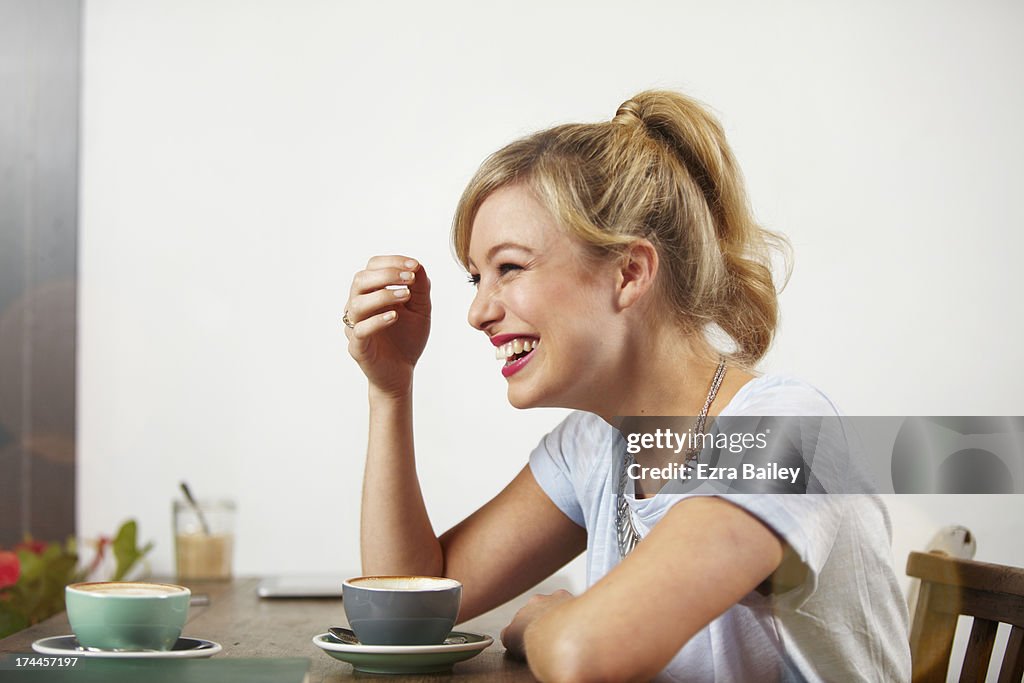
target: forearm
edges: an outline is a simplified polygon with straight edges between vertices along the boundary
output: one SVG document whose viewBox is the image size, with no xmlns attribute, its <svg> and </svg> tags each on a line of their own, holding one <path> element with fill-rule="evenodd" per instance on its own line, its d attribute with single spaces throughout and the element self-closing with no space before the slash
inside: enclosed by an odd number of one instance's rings
<svg viewBox="0 0 1024 683">
<path fill-rule="evenodd" d="M 525 654 L 532 673 L 539 681 L 585 683 L 647 681 L 654 677 L 665 664 L 636 661 L 633 656 L 625 657 L 623 651 L 606 631 L 615 629 L 608 625 L 608 612 L 592 610 L 592 605 L 575 598 L 555 607 L 527 627 L 524 632 Z"/>
<path fill-rule="evenodd" d="M 389 574 L 441 575 L 444 566 L 442 550 L 428 517 L 417 475 L 414 452 L 412 401 L 411 390 L 399 397 L 378 395 L 371 387 L 370 395 L 368 452 L 366 458 L 361 513 L 361 548 L 363 571 L 366 575 Z"/>
<path fill-rule="evenodd" d="M 720 498 L 697 496 L 674 505 L 629 556 L 578 598 L 562 602 L 543 614 L 524 629 L 525 655 L 535 676 L 542 681 L 606 681 L 648 680 L 654 677 L 696 633 L 751 592 L 778 568 L 783 556 L 783 543 L 764 524 L 740 508 Z M 631 633 L 630 657 L 623 657 L 618 638 L 623 633 Z"/>
</svg>

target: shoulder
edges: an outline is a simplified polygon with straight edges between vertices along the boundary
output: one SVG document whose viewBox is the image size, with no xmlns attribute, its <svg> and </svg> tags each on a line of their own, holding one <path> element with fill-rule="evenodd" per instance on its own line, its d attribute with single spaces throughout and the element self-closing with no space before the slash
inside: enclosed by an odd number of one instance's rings
<svg viewBox="0 0 1024 683">
<path fill-rule="evenodd" d="M 614 429 L 597 415 L 582 411 L 575 411 L 570 414 L 550 432 L 543 437 L 537 449 L 544 452 L 548 456 L 564 462 L 570 469 L 574 469 L 588 461 L 600 458 L 610 452 L 614 439 Z"/>
<path fill-rule="evenodd" d="M 751 380 L 741 388 L 721 412 L 722 416 L 735 415 L 813 416 L 832 416 L 841 415 L 839 408 L 822 390 L 800 378 L 781 375 L 762 375 Z"/>
<path fill-rule="evenodd" d="M 585 476 L 610 460 L 608 456 L 613 450 L 615 430 L 609 424 L 594 414 L 577 411 L 571 413 L 548 433 L 543 436 L 529 459 L 536 475 L 540 475 L 544 472 L 554 470 L 571 479 Z"/>
<path fill-rule="evenodd" d="M 545 439 L 555 439 L 559 441 L 576 443 L 581 442 L 586 442 L 590 443 L 603 442 L 610 438 L 612 433 L 612 427 L 600 417 L 592 413 L 577 410 L 570 413 L 550 432 L 546 435 Z"/>
<path fill-rule="evenodd" d="M 606 477 L 612 462 L 611 454 L 614 442 L 613 429 L 604 420 L 593 414 L 578 411 L 570 414 L 543 438 L 530 455 L 529 466 L 537 483 L 559 509 L 580 526 L 588 526 L 587 514 L 594 508 L 591 504 L 593 498 L 600 495 L 600 489 L 589 485 L 597 477 Z"/>
</svg>

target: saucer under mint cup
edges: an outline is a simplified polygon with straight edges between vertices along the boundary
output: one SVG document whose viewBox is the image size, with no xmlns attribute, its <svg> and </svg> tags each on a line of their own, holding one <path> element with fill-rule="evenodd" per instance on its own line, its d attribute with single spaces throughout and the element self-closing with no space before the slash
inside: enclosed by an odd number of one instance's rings
<svg viewBox="0 0 1024 683">
<path fill-rule="evenodd" d="M 65 590 L 67 617 L 78 642 L 82 647 L 106 650 L 141 651 L 167 651 L 172 649 L 179 638 L 187 618 L 191 591 L 187 588 L 175 585 L 138 582 L 71 583 Z"/>
<path fill-rule="evenodd" d="M 462 584 L 453 579 L 433 577 L 388 576 L 356 577 L 343 582 L 343 604 L 350 626 L 360 643 L 367 645 L 435 645 L 443 643 L 451 631 L 457 618 L 461 601 Z"/>
</svg>

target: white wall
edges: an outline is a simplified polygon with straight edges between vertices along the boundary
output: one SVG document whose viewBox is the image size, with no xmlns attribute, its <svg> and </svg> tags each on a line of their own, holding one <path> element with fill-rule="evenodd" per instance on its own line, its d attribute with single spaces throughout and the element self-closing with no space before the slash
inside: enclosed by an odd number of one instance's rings
<svg viewBox="0 0 1024 683">
<path fill-rule="evenodd" d="M 710 103 L 719 113 L 747 176 L 754 207 L 766 224 L 791 236 L 796 270 L 782 300 L 785 321 L 764 370 L 796 372 L 827 390 L 851 415 L 1024 414 L 1020 252 L 1024 246 L 1023 155 L 1024 5 L 1015 2 L 721 3 L 692 2 L 578 3 L 357 3 L 332 0 L 89 0 L 85 14 L 80 320 L 79 527 L 84 537 L 111 532 L 127 516 L 139 519 L 142 537 L 155 540 L 153 570 L 171 572 L 170 503 L 182 478 L 201 496 L 236 498 L 240 508 L 236 570 L 244 574 L 346 571 L 357 566 L 357 514 L 366 420 L 365 381 L 348 355 L 340 319 L 351 276 L 372 253 L 397 252 L 421 258 L 435 283 L 434 332 L 417 376 L 417 437 L 424 489 L 437 530 L 448 527 L 496 492 L 522 466 L 530 449 L 562 411 L 516 411 L 508 406 L 490 345 L 464 322 L 471 292 L 448 250 L 447 231 L 460 189 L 486 154 L 522 134 L 562 121 L 606 119 L 632 93 L 648 87 L 679 88 Z M 1018 497 L 967 499 L 908 497 L 894 501 L 897 558 L 921 544 L 944 522 L 968 523 L 979 537 L 979 558 L 1024 565 Z"/>
</svg>

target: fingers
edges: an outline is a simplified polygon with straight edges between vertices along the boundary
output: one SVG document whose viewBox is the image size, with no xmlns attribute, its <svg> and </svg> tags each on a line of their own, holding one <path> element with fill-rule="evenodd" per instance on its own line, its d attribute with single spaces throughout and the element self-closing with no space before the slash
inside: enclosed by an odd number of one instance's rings
<svg viewBox="0 0 1024 683">
<path fill-rule="evenodd" d="M 559 589 L 549 594 L 535 594 L 530 597 L 527 604 L 535 604 L 548 601 L 553 598 L 560 600 L 573 597 L 573 594 L 564 589 Z"/>
<path fill-rule="evenodd" d="M 381 255 L 370 258 L 365 269 L 357 274 L 356 278 L 360 280 L 365 277 L 366 287 L 372 288 L 374 282 L 379 282 L 381 277 L 390 281 L 385 284 L 410 284 L 414 303 L 419 299 L 427 299 L 429 294 L 430 282 L 423 265 L 413 258 L 399 255 Z M 364 293 L 370 290 L 365 288 L 356 291 L 357 283 L 354 279 L 352 294 Z M 390 274 L 382 276 L 372 277 L 368 274 L 377 271 L 383 271 Z M 403 272 L 409 273 L 413 276 L 403 281 L 398 275 Z"/>
<path fill-rule="evenodd" d="M 377 255 L 370 258 L 366 267 L 367 270 L 375 270 L 385 268 L 392 268 L 410 270 L 415 270 L 419 264 L 417 260 L 410 257 L 399 255 Z"/>
<path fill-rule="evenodd" d="M 388 311 L 394 311 L 396 305 L 404 303 L 410 299 L 411 293 L 407 285 L 394 288 L 381 288 L 366 294 L 356 295 L 351 297 L 347 307 L 349 320 L 356 325 L 363 321 Z"/>
<path fill-rule="evenodd" d="M 414 268 L 396 267 L 389 266 L 379 268 L 367 269 L 359 272 L 354 276 L 350 294 L 354 296 L 371 292 L 384 287 L 397 285 L 410 286 L 415 282 L 417 275 Z"/>
<path fill-rule="evenodd" d="M 411 311 L 429 316 L 430 308 L 429 292 L 430 282 L 422 265 L 415 259 L 399 255 L 373 256 L 368 262 L 366 268 L 354 276 L 346 309 L 350 322 L 356 324 L 395 309 L 397 305 L 404 304 Z"/>
<path fill-rule="evenodd" d="M 500 642 L 506 649 L 507 654 L 516 658 L 522 659 L 524 655 L 522 646 L 521 637 L 514 618 L 513 621 L 502 629 L 499 635 Z"/>
<path fill-rule="evenodd" d="M 349 329 L 346 325 L 345 331 L 346 335 L 350 341 L 354 339 L 361 341 L 371 336 L 392 324 L 398 316 L 395 310 L 389 310 L 357 322 L 353 320 L 354 327 Z"/>
<path fill-rule="evenodd" d="M 377 256 L 370 259 L 366 269 L 360 271 L 354 276 L 350 292 L 350 298 L 371 292 L 384 287 L 403 286 L 411 288 L 413 298 L 429 299 L 430 282 L 422 265 L 414 259 L 396 256 Z"/>
</svg>

